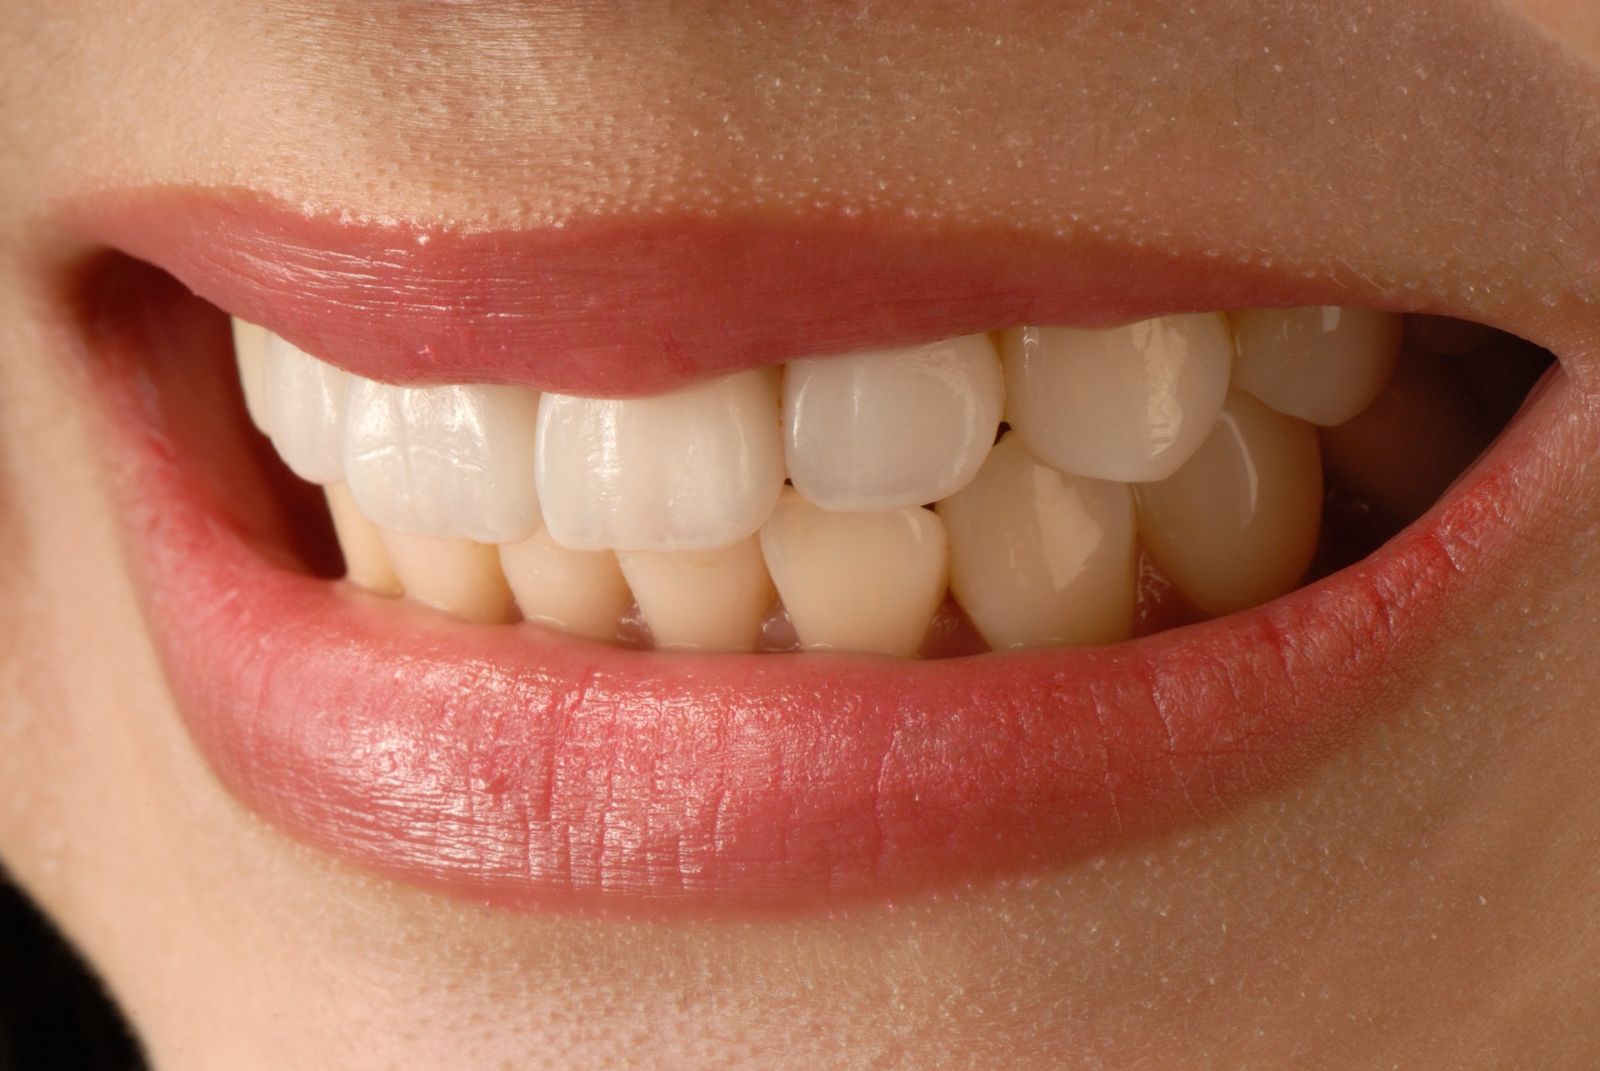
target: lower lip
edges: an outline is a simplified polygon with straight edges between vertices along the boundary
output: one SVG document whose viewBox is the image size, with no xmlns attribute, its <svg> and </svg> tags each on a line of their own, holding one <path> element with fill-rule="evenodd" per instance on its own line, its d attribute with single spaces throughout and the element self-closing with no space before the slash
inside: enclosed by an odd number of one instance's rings
<svg viewBox="0 0 1600 1071">
<path fill-rule="evenodd" d="M 817 910 L 1041 872 L 1100 850 L 1210 820 L 1302 772 L 1384 709 L 1394 681 L 1421 668 L 1440 628 L 1551 513 L 1591 434 L 1569 380 L 1560 376 L 1443 504 L 1364 562 L 1257 610 L 1107 648 L 1018 652 L 913 664 L 847 655 L 739 656 L 660 655 L 600 647 L 523 627 L 477 628 L 270 564 L 195 464 L 202 422 L 166 389 L 196 367 L 151 314 L 127 316 L 97 334 L 94 356 L 129 467 L 125 503 L 153 629 L 190 734 L 223 783 L 248 806 L 299 839 L 402 881 L 506 907 L 633 915 L 717 915 Z"/>
</svg>

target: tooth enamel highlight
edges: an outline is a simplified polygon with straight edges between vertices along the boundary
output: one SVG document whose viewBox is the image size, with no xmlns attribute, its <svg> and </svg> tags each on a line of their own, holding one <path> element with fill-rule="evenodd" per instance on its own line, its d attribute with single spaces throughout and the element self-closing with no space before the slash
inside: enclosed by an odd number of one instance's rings
<svg viewBox="0 0 1600 1071">
<path fill-rule="evenodd" d="M 1004 402 L 1000 362 L 988 335 L 969 335 L 928 345 L 788 362 L 784 371 L 783 408 L 787 469 L 795 488 L 815 504 L 829 510 L 872 511 L 927 504 L 956 492 L 972 478 L 994 441 Z"/>
<path fill-rule="evenodd" d="M 1233 349 L 1229 327 L 1221 313 L 1167 316 L 1106 330 L 1083 330 L 1060 327 L 1023 327 L 1002 334 L 1007 418 L 1031 452 L 1046 463 L 1065 472 L 1123 482 L 1161 480 L 1175 472 L 1203 442 L 1226 396 Z"/>
<path fill-rule="evenodd" d="M 599 399 L 546 393 L 541 400 L 537 436 L 538 494 L 550 534 L 560 545 L 584 550 L 701 550 L 730 545 L 754 533 L 771 512 L 784 480 L 776 375 L 766 369 L 732 375 L 667 394 L 627 400 Z"/>
<path fill-rule="evenodd" d="M 496 547 L 464 540 L 448 540 L 381 530 L 380 535 L 406 594 L 410 598 L 468 621 L 487 624 L 509 623 L 517 618 L 512 596 L 501 570 Z"/>
<path fill-rule="evenodd" d="M 1401 360 L 1386 390 L 1361 414 L 1343 425 L 1322 430 L 1323 461 L 1329 480 L 1364 497 L 1396 523 L 1406 524 L 1423 514 L 1488 443 L 1489 433 L 1479 422 L 1469 388 L 1458 374 L 1458 360 L 1408 352 Z"/>
<path fill-rule="evenodd" d="M 727 651 L 752 651 L 759 644 L 762 622 L 776 598 L 757 537 L 751 537 L 725 548 L 710 551 L 652 552 L 621 552 L 617 557 L 657 648 Z"/>
<path fill-rule="evenodd" d="M 310 482 L 323 484 L 343 482 L 343 424 L 349 376 L 341 370 L 309 355 L 273 334 L 266 334 L 262 377 L 261 406 L 274 446 L 286 465 L 299 477 Z"/>
<path fill-rule="evenodd" d="M 933 512 L 916 507 L 875 513 L 825 511 L 791 490 L 786 491 L 759 535 L 766 564 L 802 646 L 814 650 L 830 649 L 871 652 L 906 657 L 916 654 L 945 595 L 948 563 L 947 542 L 942 522 Z"/>
<path fill-rule="evenodd" d="M 1232 314 L 1237 350 L 1233 382 L 1279 412 L 1323 426 L 1342 424 L 1366 408 L 1387 383 L 1399 354 L 1404 330 L 1402 316 L 1373 310 L 1332 306 L 1250 310 Z"/>
<path fill-rule="evenodd" d="M 1137 581 L 1134 498 L 1130 485 L 1064 474 L 1033 458 L 1017 434 L 1008 434 L 991 452 L 974 480 L 962 491 L 936 506 L 950 537 L 950 591 L 987 642 L 995 649 L 1109 643 L 1128 637 L 1134 616 Z"/>
<path fill-rule="evenodd" d="M 1264 603 L 1297 587 L 1310 564 L 1319 539 L 1323 490 L 1317 436 L 1313 426 L 1273 411 L 1248 393 L 1232 390 L 1211 434 L 1191 459 L 1172 478 L 1136 488 L 1139 532 L 1151 557 L 1191 602 L 1209 614 L 1221 615 Z"/>
<path fill-rule="evenodd" d="M 535 481 L 534 444 L 538 406 L 538 393 L 521 387 L 488 385 L 396 386 L 350 376 L 343 457 L 346 480 L 363 513 L 383 528 L 442 539 L 454 538 L 486 543 L 513 543 L 528 537 L 541 523 Z"/>
<path fill-rule="evenodd" d="M 542 526 L 529 539 L 499 548 L 501 566 L 524 619 L 588 638 L 609 642 L 617 638 L 620 619 L 633 599 L 615 556 L 611 551 L 576 551 L 561 547 Z"/>
<path fill-rule="evenodd" d="M 345 484 L 329 484 L 324 489 L 336 535 L 346 567 L 348 579 L 359 586 L 377 594 L 395 596 L 402 594 L 402 587 L 378 528 L 362 514 Z"/>
<path fill-rule="evenodd" d="M 248 414 L 254 426 L 263 433 L 267 432 L 263 392 L 266 338 L 266 329 L 233 316 L 231 323 L 234 346 L 242 393 Z"/>
</svg>

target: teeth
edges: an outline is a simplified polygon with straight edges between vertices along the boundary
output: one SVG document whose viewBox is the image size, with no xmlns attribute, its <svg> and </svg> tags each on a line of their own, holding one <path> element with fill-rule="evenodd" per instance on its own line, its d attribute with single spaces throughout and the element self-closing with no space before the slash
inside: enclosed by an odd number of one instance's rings
<svg viewBox="0 0 1600 1071">
<path fill-rule="evenodd" d="M 479 623 L 509 623 L 517 618 L 512 596 L 501 571 L 497 547 L 458 539 L 444 539 L 380 530 L 382 539 L 406 594 L 413 599 L 468 621 Z"/>
<path fill-rule="evenodd" d="M 624 552 L 618 555 L 622 571 L 657 647 L 727 651 L 751 651 L 758 645 L 763 621 L 776 596 L 756 537 L 751 537 L 725 548 L 708 551 L 652 552 Z"/>
<path fill-rule="evenodd" d="M 1478 421 L 1470 392 L 1452 361 L 1429 355 L 1406 353 L 1387 388 L 1366 411 L 1342 426 L 1322 430 L 1325 469 L 1330 480 L 1366 498 L 1395 521 L 1404 524 L 1422 515 L 1487 444 L 1488 435 Z"/>
<path fill-rule="evenodd" d="M 597 399 L 546 393 L 541 400 L 537 436 L 538 493 L 550 535 L 564 547 L 589 550 L 701 550 L 730 545 L 753 534 L 771 512 L 784 480 L 776 375 L 763 369 L 733 375 L 668 394 L 628 400 Z"/>
<path fill-rule="evenodd" d="M 1003 406 L 1002 374 L 994 346 L 987 335 L 970 335 L 929 345 L 789 362 L 784 373 L 783 410 L 787 467 L 795 488 L 815 504 L 829 510 L 874 511 L 926 504 L 950 495 L 970 482 L 994 441 Z"/>
<path fill-rule="evenodd" d="M 378 528 L 360 510 L 345 484 L 329 484 L 324 488 L 337 538 L 344 560 L 349 580 L 361 587 L 378 594 L 396 596 L 402 594 L 402 587 Z"/>
<path fill-rule="evenodd" d="M 341 370 L 301 351 L 272 333 L 265 338 L 261 399 L 265 420 L 278 454 L 296 475 L 310 482 L 326 484 L 344 480 L 342 449 L 344 414 L 349 376 Z"/>
<path fill-rule="evenodd" d="M 1125 482 L 1161 480 L 1175 472 L 1204 441 L 1227 393 L 1233 345 L 1225 317 L 1215 313 L 1169 316 L 1106 330 L 1083 330 L 1058 327 L 1023 327 L 1003 333 L 1007 418 L 1033 454 L 1054 468 L 1075 474 Z"/>
<path fill-rule="evenodd" d="M 1137 487 L 1139 531 L 1151 556 L 1184 595 L 1199 608 L 1215 616 L 1267 602 L 1297 586 L 1309 566 L 1319 539 L 1323 490 L 1317 436 L 1311 425 L 1278 413 L 1242 391 L 1232 391 L 1212 432 L 1194 456 L 1170 479 Z"/>
<path fill-rule="evenodd" d="M 633 599 L 614 554 L 609 551 L 576 551 L 561 547 L 542 526 L 529 539 L 500 547 L 500 563 L 521 612 L 525 619 L 571 633 L 609 642 L 617 638 L 620 619 Z"/>
<path fill-rule="evenodd" d="M 950 585 L 953 596 L 991 647 L 998 649 L 1053 645 L 1083 645 L 1114 642 L 1129 635 L 1135 607 L 1137 572 L 1133 490 L 1126 484 L 1064 474 L 1034 459 L 1018 436 L 1010 433 L 993 449 L 973 483 L 936 507 L 948 530 L 950 546 Z"/>
<path fill-rule="evenodd" d="M 824 511 L 793 491 L 786 491 L 759 536 L 768 568 L 803 648 L 874 652 L 905 657 L 915 655 L 945 595 L 948 563 L 947 543 L 943 525 L 935 514 L 919 507 L 872 513 Z"/>
<path fill-rule="evenodd" d="M 1379 311 L 1331 306 L 1316 306 L 1286 309 L 1262 309 L 1235 313 L 1232 318 L 1237 347 L 1234 383 L 1279 412 L 1325 426 L 1341 424 L 1364 410 L 1386 385 L 1399 354 L 1404 330 L 1403 317 Z"/>
<path fill-rule="evenodd" d="M 265 353 L 267 331 L 258 325 L 233 317 L 231 323 L 236 359 L 239 372 L 242 392 L 248 414 L 254 426 L 263 433 L 267 432 L 263 393 Z"/>
<path fill-rule="evenodd" d="M 521 387 L 482 385 L 402 387 L 351 376 L 346 415 L 344 469 L 348 484 L 363 513 L 383 528 L 438 538 L 467 539 L 484 543 L 513 543 L 528 537 L 541 521 L 535 484 L 534 441 L 538 404 L 538 393 Z"/>
</svg>

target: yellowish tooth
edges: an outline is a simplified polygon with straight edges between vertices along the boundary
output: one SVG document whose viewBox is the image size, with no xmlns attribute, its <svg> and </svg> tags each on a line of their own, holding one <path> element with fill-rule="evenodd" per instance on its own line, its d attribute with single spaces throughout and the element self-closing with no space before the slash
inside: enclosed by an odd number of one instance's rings
<svg viewBox="0 0 1600 1071">
<path fill-rule="evenodd" d="M 1055 645 L 1084 645 L 1114 642 L 1128 637 L 1136 601 L 1136 548 L 1133 492 L 1128 484 L 1064 474 L 1033 458 L 1017 435 L 1009 433 L 991 452 L 974 480 L 957 494 L 938 503 L 936 511 L 946 524 L 950 545 L 950 582 L 952 594 L 990 646 L 997 649 Z"/>
<path fill-rule="evenodd" d="M 617 640 L 620 619 L 633 599 L 614 553 L 607 551 L 580 551 L 567 549 L 554 541 L 542 524 L 529 539 L 499 547 L 501 566 L 525 620 L 591 639 L 609 642 Z"/>
<path fill-rule="evenodd" d="M 616 556 L 658 648 L 749 652 L 759 644 L 762 622 L 776 597 L 757 538 L 752 537 L 718 550 L 669 552 L 619 552 Z"/>
<path fill-rule="evenodd" d="M 1276 412 L 1243 391 L 1231 391 L 1211 433 L 1191 459 L 1172 478 L 1136 487 L 1139 532 L 1152 558 L 1191 602 L 1207 613 L 1221 615 L 1264 603 L 1297 587 L 1309 567 L 1319 540 L 1323 492 L 1317 435 L 1312 425 Z"/>
<path fill-rule="evenodd" d="M 339 483 L 324 486 L 331 517 L 350 581 L 376 594 L 395 596 L 402 594 L 402 587 L 378 528 L 360 512 L 346 484 Z"/>
<path fill-rule="evenodd" d="M 1404 330 L 1403 318 L 1396 314 L 1369 309 L 1326 306 L 1247 310 L 1231 316 L 1237 347 L 1232 383 L 1282 413 L 1326 427 L 1343 423 L 1367 407 L 1387 383 L 1399 354 Z"/>
<path fill-rule="evenodd" d="M 1387 389 L 1361 414 L 1340 427 L 1322 429 L 1323 458 L 1327 476 L 1333 482 L 1365 498 L 1399 524 L 1406 524 L 1422 515 L 1488 444 L 1489 434 L 1479 420 L 1469 387 L 1460 375 L 1457 360 L 1409 352 L 1403 356 Z"/>
<path fill-rule="evenodd" d="M 807 649 L 860 651 L 907 657 L 916 654 L 946 593 L 948 570 L 948 546 L 943 524 L 932 511 L 916 507 L 879 512 L 826 512 L 791 489 L 786 491 L 759 535 L 766 564 L 802 646 Z"/>
<path fill-rule="evenodd" d="M 263 433 L 267 432 L 263 393 L 263 381 L 267 332 L 264 328 L 233 316 L 231 323 L 234 345 L 242 392 L 248 415 L 256 428 Z"/>
<path fill-rule="evenodd" d="M 511 592 L 501 570 L 496 546 L 455 539 L 438 539 L 380 529 L 380 535 L 408 597 L 468 621 L 487 624 L 506 623 L 516 620 L 516 611 Z"/>
</svg>

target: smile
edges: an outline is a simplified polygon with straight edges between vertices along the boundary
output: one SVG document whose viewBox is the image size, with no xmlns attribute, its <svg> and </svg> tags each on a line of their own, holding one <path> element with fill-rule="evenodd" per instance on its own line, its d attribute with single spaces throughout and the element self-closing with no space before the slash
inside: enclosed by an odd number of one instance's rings
<svg viewBox="0 0 1600 1071">
<path fill-rule="evenodd" d="M 165 193 L 96 203 L 84 226 L 128 255 L 97 266 L 85 288 L 86 341 L 119 444 L 133 458 L 125 508 L 146 606 L 190 732 L 224 784 L 269 822 L 350 862 L 428 887 L 513 908 L 677 914 L 811 910 L 1025 875 L 1210 818 L 1284 785 L 1353 733 L 1552 509 L 1592 430 L 1574 377 L 1508 336 L 1345 296 L 1328 280 L 1179 260 L 1108 242 L 1062 251 L 1023 241 L 922 240 L 847 226 L 801 239 L 768 226 L 472 234 L 308 215 L 252 195 Z M 1488 362 L 1497 387 L 1540 385 L 1499 438 L 1465 370 Z"/>
</svg>

